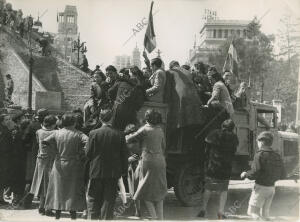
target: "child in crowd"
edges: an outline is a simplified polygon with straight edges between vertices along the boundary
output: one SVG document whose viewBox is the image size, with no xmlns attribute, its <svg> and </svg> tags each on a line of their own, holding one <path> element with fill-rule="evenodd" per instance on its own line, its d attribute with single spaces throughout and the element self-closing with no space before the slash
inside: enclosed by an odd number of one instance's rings
<svg viewBox="0 0 300 222">
<path fill-rule="evenodd" d="M 242 172 L 241 177 L 242 179 L 246 178 L 255 180 L 255 184 L 250 197 L 248 210 L 248 214 L 255 220 L 260 219 L 269 219 L 269 213 L 271 205 L 275 192 L 275 187 L 274 185 L 277 180 L 284 179 L 286 175 L 282 160 L 279 154 L 272 149 L 273 137 L 272 133 L 268 131 L 263 131 L 265 132 L 260 133 L 257 139 L 258 146 L 258 150 L 254 157 L 254 159 L 250 170 L 246 172 Z"/>
</svg>

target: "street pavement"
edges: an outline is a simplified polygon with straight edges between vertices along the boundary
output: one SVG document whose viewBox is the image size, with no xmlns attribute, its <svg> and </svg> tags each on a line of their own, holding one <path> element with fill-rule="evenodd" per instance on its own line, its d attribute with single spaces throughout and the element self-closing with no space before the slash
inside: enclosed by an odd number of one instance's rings
<svg viewBox="0 0 300 222">
<path fill-rule="evenodd" d="M 273 201 L 270 214 L 273 221 L 299 221 L 299 184 L 294 181 L 288 180 L 283 181 L 278 181 L 276 184 L 276 194 Z M 253 185 L 253 181 L 246 180 L 244 181 L 230 181 L 228 200 L 225 209 L 225 213 L 229 215 L 228 219 L 223 221 L 249 221 L 250 219 L 246 214 L 250 195 Z M 200 220 L 200 219 L 196 217 L 200 207 L 183 207 L 176 198 L 172 189 L 170 189 L 166 198 L 164 205 L 164 214 L 165 220 L 179 221 L 194 220 Z M 0 209 L 0 221 L 55 221 L 55 219 L 50 217 L 40 216 L 36 209 L 23 210 L 3 209 Z M 121 220 L 139 220 L 141 219 L 131 216 L 133 212 L 132 207 L 127 209 L 121 206 L 120 201 L 117 201 L 116 213 L 117 215 L 116 219 Z M 213 221 L 217 219 L 216 214 L 218 209 L 217 196 L 213 195 L 208 205 L 207 218 L 201 220 L 202 221 Z M 71 221 L 68 213 L 62 215 L 61 221 Z M 143 220 L 148 220 L 148 215 L 145 209 L 143 209 Z M 33 207 L 37 208 L 38 204 L 35 202 Z M 77 221 L 87 221 L 79 218 Z"/>
</svg>

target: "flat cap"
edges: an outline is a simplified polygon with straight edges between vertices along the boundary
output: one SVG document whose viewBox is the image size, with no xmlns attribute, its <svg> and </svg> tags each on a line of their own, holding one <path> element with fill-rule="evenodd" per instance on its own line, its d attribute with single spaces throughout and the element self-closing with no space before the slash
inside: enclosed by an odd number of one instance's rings
<svg viewBox="0 0 300 222">
<path fill-rule="evenodd" d="M 267 131 L 264 131 L 262 132 L 258 135 L 257 140 L 267 140 L 272 142 L 273 140 L 273 134 L 271 132 Z"/>
</svg>

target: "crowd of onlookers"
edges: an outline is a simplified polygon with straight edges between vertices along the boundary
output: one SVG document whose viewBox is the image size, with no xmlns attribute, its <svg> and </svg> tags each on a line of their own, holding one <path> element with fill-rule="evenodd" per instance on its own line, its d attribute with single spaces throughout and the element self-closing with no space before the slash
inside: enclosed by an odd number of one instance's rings
<svg viewBox="0 0 300 222">
<path fill-rule="evenodd" d="M 181 65 L 176 61 L 170 62 L 168 71 L 160 58 L 155 58 L 150 61 L 144 51 L 143 55 L 146 67 L 142 70 L 135 66 L 126 68 L 119 71 L 112 65 L 106 67 L 105 73 L 98 67 L 91 73 L 93 80 L 90 99 L 84 104 L 83 111 L 79 109 L 59 115 L 52 115 L 47 109 L 39 109 L 35 115 L 23 112 L 16 114 L 0 114 L 0 191 L 4 193 L 4 199 L 0 198 L 0 202 L 5 205 L 10 198 L 13 206 L 30 208 L 34 197 L 39 197 L 39 214 L 53 216 L 59 219 L 62 211 L 69 211 L 72 219 L 76 219 L 78 212 L 83 212 L 83 216 L 89 219 L 113 219 L 115 202 L 118 189 L 120 190 L 123 203 L 127 204 L 125 184 L 134 202 L 136 216 L 141 216 L 141 201 L 143 201 L 152 219 L 163 219 L 163 200 L 167 193 L 166 163 L 165 156 L 166 144 L 170 145 L 177 139 L 179 130 L 191 132 L 190 126 L 198 125 L 206 129 L 205 138 L 206 149 L 205 156 L 206 166 L 205 189 L 202 208 L 198 216 L 204 218 L 211 191 L 218 191 L 220 195 L 218 219 L 225 219 L 224 210 L 234 154 L 239 142 L 234 130 L 235 124 L 231 118 L 237 109 L 247 110 L 249 101 L 247 86 L 245 82 L 239 83 L 237 76 L 227 70 L 221 73 L 213 66 L 210 67 L 200 62 L 192 68 L 187 65 Z M 274 187 L 275 181 L 285 176 L 280 156 L 272 150 L 273 135 L 269 132 L 264 132 L 257 137 L 259 150 L 255 156 L 251 171 L 241 173 L 241 178 L 255 179 L 256 183 L 250 199 L 248 213 L 255 218 L 268 217 L 271 203 L 275 192 Z M 32 17 L 22 18 L 22 11 L 15 12 L 7 3 L 4 8 L 0 8 L 0 24 L 8 26 L 12 29 L 17 29 L 21 36 L 33 26 Z M 146 111 L 143 119 L 138 119 L 137 114 L 145 102 L 156 104 L 165 104 L 169 107 L 166 121 L 161 113 L 152 109 Z M 7 88 L 7 97 L 11 100 L 13 84 Z M 88 63 L 85 57 L 81 70 L 88 71 Z M 207 129 L 205 123 L 217 121 Z M 161 126 L 164 121 L 166 133 Z M 262 215 L 258 215 L 261 207 L 263 210 Z M 46 45 L 40 38 L 38 43 Z M 42 50 L 43 56 L 48 53 Z"/>
<path fill-rule="evenodd" d="M 178 129 L 189 130 L 189 125 L 205 124 L 209 116 L 204 116 L 201 110 L 206 108 L 213 118 L 221 114 L 216 125 L 207 129 L 205 140 L 207 150 L 205 155 L 206 167 L 205 187 L 203 207 L 198 216 L 204 218 L 207 204 L 211 191 L 220 191 L 220 205 L 217 218 L 225 219 L 224 209 L 231 171 L 231 165 L 238 143 L 238 139 L 234 132 L 235 125 L 231 118 L 236 108 L 247 108 L 246 84 L 242 83 L 240 88 L 234 91 L 234 76 L 228 71 L 222 76 L 214 66 L 204 70 L 202 63 L 197 63 L 193 72 L 187 65 L 181 67 L 177 61 L 172 61 L 169 66 L 169 70 L 165 71 L 163 61 L 159 58 L 155 58 L 150 61 L 144 54 L 147 66 L 143 71 L 136 67 L 117 71 L 114 66 L 107 66 L 105 74 L 98 68 L 92 73 L 94 81 L 91 86 L 91 98 L 86 102 L 83 112 L 79 109 L 60 115 L 53 116 L 45 109 L 38 110 L 36 115 L 32 116 L 22 113 L 16 115 L 0 114 L 0 190 L 5 190 L 5 198 L 12 198 L 11 203 L 15 206 L 30 207 L 34 196 L 39 197 L 39 214 L 53 216 L 59 219 L 62 211 L 69 211 L 72 219 L 76 219 L 78 212 L 83 212 L 83 216 L 89 219 L 112 219 L 114 215 L 114 208 L 118 187 L 124 204 L 127 202 L 124 183 L 127 187 L 134 202 L 136 216 L 141 216 L 140 202 L 143 201 L 152 219 L 163 219 L 163 200 L 167 193 L 166 164 L 165 156 L 166 144 L 176 138 Z M 256 156 L 251 171 L 242 173 L 241 178 L 256 179 L 256 187 L 251 196 L 248 213 L 254 217 L 267 217 L 274 194 L 274 181 L 285 177 L 280 156 L 271 150 L 273 138 L 271 133 L 265 132 L 257 138 L 260 150 Z M 137 119 L 137 113 L 146 101 L 156 104 L 166 103 L 169 107 L 166 124 L 167 136 L 161 126 L 163 121 L 162 114 L 152 109 L 146 112 L 143 120 Z M 264 208 L 263 215 L 259 215 L 258 208 Z M 1 199 L 3 205 L 7 203 Z"/>
</svg>

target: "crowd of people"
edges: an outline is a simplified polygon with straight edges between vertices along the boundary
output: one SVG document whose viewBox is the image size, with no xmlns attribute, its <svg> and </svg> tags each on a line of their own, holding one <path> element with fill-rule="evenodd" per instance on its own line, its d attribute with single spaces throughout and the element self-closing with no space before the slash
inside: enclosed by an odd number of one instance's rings
<svg viewBox="0 0 300 222">
<path fill-rule="evenodd" d="M 32 118 L 24 113 L 16 115 L 0 114 L 0 189 L 6 198 L 12 197 L 11 203 L 15 206 L 31 207 L 33 197 L 39 197 L 39 214 L 53 216 L 59 219 L 62 211 L 69 211 L 72 219 L 76 219 L 78 212 L 82 212 L 87 219 L 113 219 L 116 196 L 119 188 L 122 200 L 126 204 L 125 184 L 135 204 L 135 215 L 141 216 L 141 201 L 143 201 L 152 219 L 163 219 L 163 200 L 167 193 L 166 165 L 165 154 L 168 137 L 161 126 L 163 120 L 161 113 L 152 109 L 147 111 L 143 120 L 138 120 L 137 113 L 146 101 L 154 103 L 165 103 L 169 105 L 167 130 L 172 132 L 190 125 L 205 123 L 201 109 L 217 110 L 224 114 L 218 123 L 206 133 L 206 171 L 204 201 L 203 207 L 198 216 L 203 218 L 211 191 L 220 191 L 220 207 L 218 213 L 220 219 L 224 218 L 224 207 L 226 202 L 232 162 L 238 143 L 238 139 L 234 132 L 235 125 L 231 118 L 234 112 L 234 107 L 246 108 L 245 83 L 235 91 L 231 87 L 233 76 L 228 70 L 222 76 L 214 66 L 205 71 L 203 63 L 197 63 L 193 72 L 187 65 L 181 67 L 177 61 L 172 61 L 169 66 L 169 70 L 165 71 L 163 61 L 159 58 L 154 58 L 150 62 L 144 53 L 145 63 L 149 65 L 143 71 L 136 67 L 124 68 L 118 73 L 114 65 L 107 66 L 105 75 L 99 68 L 93 72 L 94 81 L 91 87 L 91 96 L 85 105 L 83 112 L 79 109 L 57 116 L 52 115 L 45 109 L 38 110 Z M 263 150 L 256 157 L 251 171 L 242 173 L 241 177 L 256 179 L 257 187 L 262 186 L 270 195 L 265 195 L 257 190 L 253 191 L 248 212 L 255 217 L 260 217 L 257 208 L 265 207 L 263 216 L 267 217 L 271 202 L 274 195 L 274 182 L 285 175 L 278 155 L 270 148 L 273 138 L 267 132 L 257 139 Z M 272 168 L 274 172 L 266 177 L 265 171 Z M 1 204 L 7 204 L 1 197 Z"/>
</svg>

